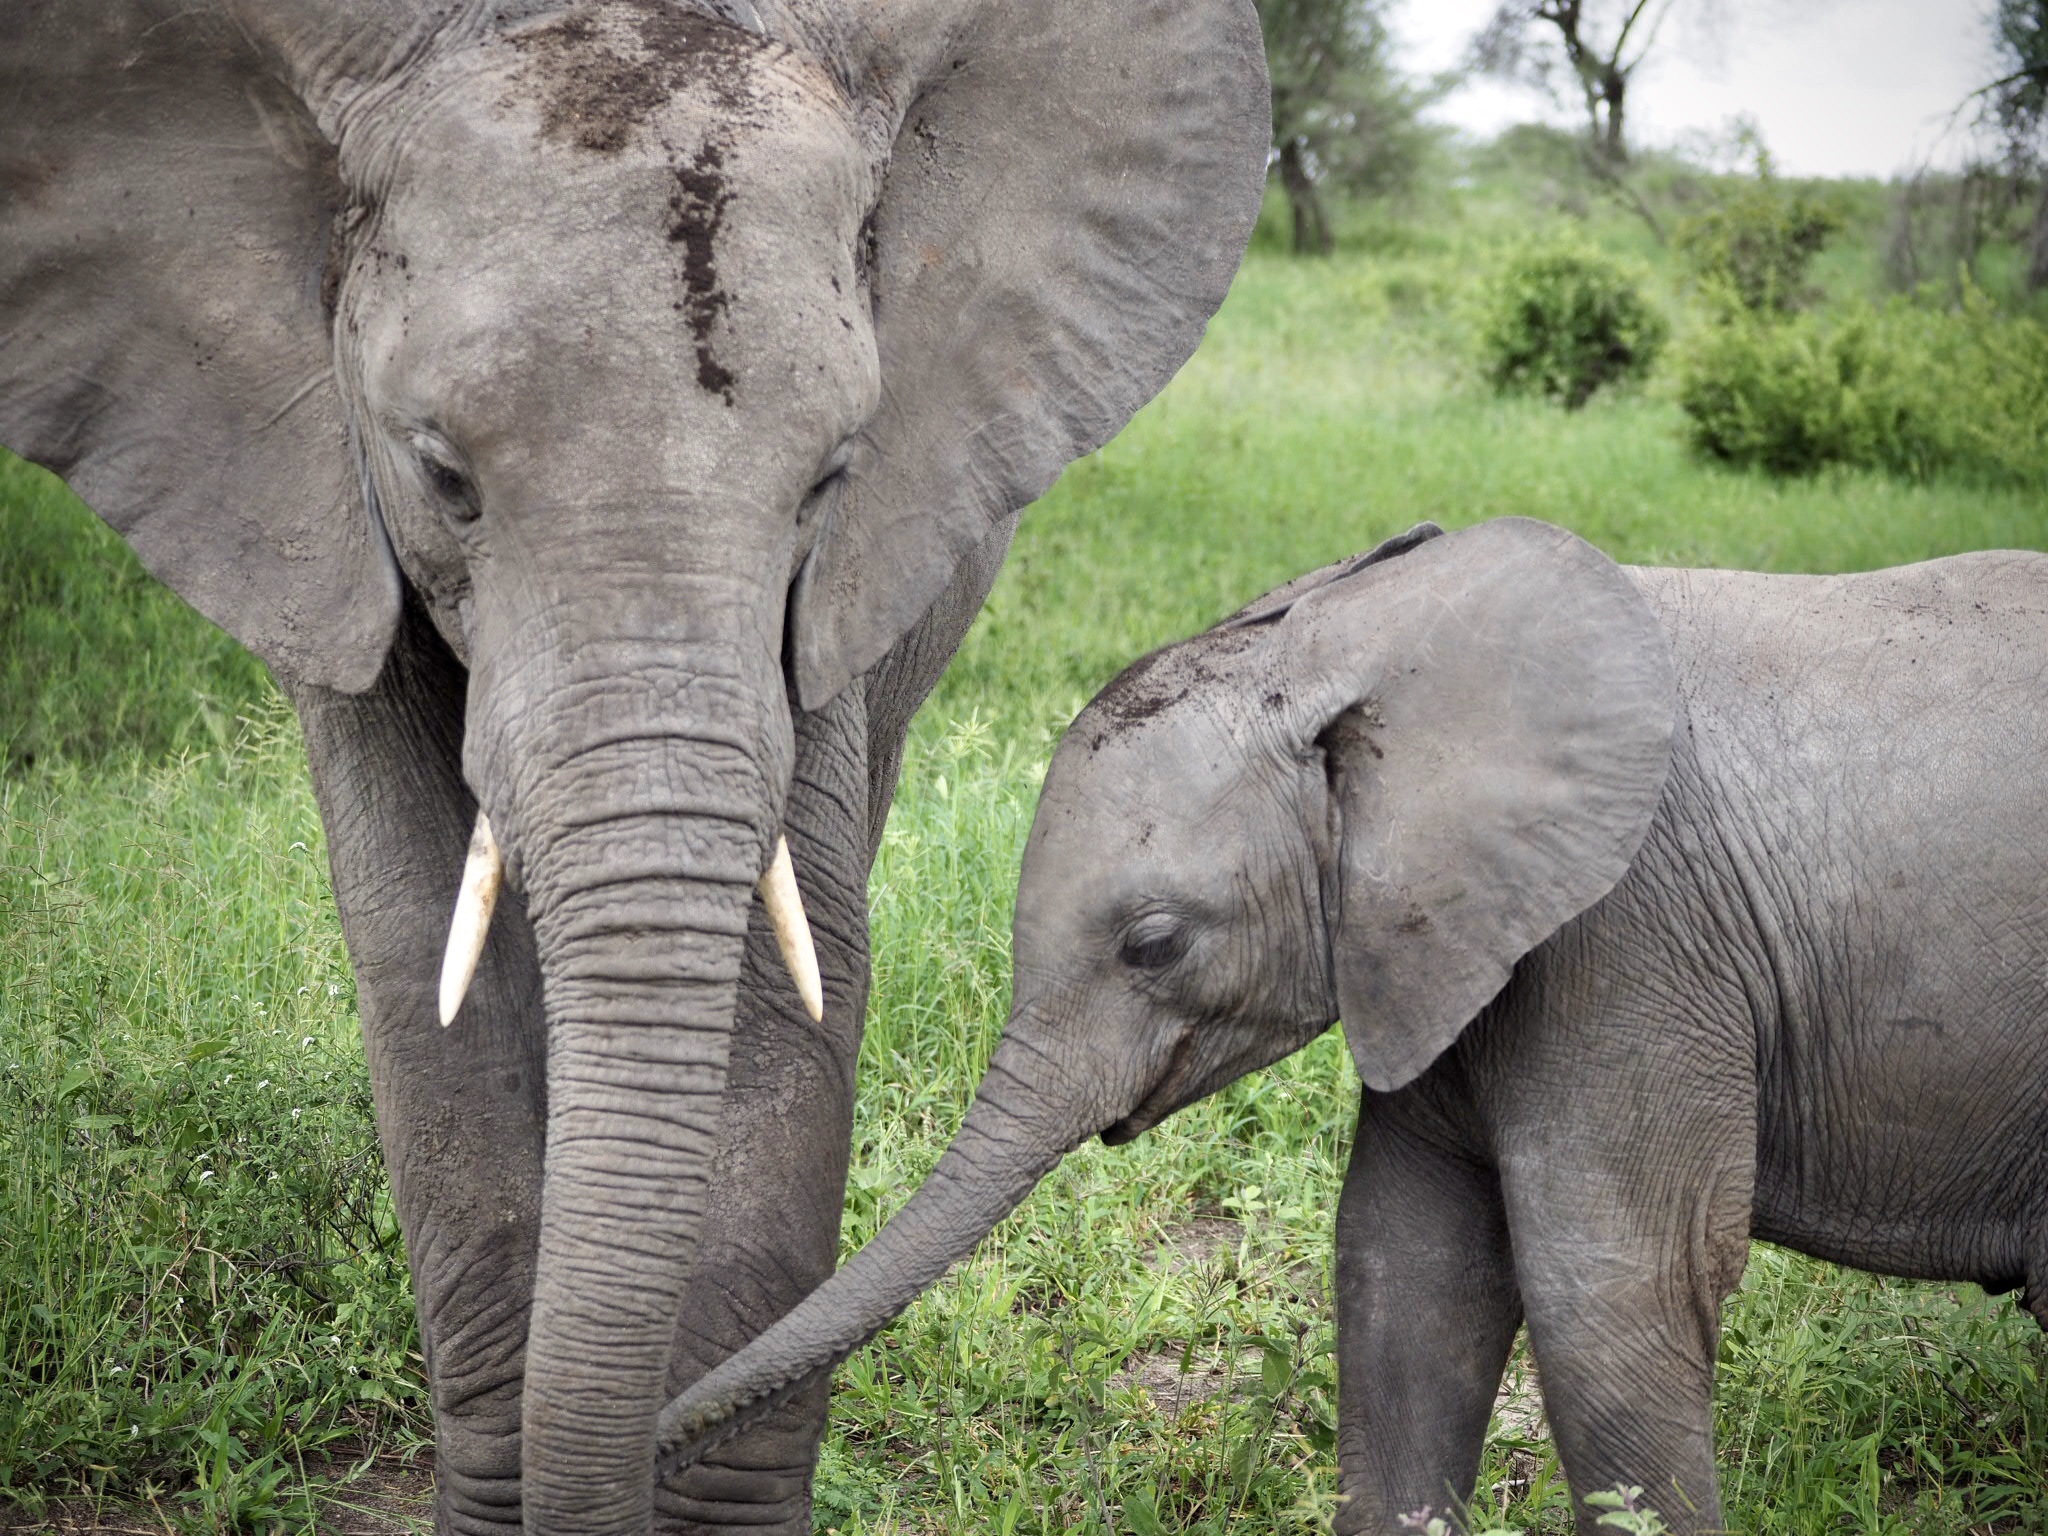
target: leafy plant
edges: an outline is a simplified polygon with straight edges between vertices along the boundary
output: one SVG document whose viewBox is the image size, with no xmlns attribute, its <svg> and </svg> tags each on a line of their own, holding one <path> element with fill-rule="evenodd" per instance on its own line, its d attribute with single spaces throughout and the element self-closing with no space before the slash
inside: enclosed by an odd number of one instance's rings
<svg viewBox="0 0 2048 1536">
<path fill-rule="evenodd" d="M 1666 340 L 1669 326 L 1643 295 L 1635 275 L 1615 259 L 1578 245 L 1560 245 L 1516 257 L 1501 271 L 1486 295 L 1480 343 L 1489 381 L 1501 392 L 1536 392 L 1561 401 L 1567 409 L 1580 409 L 1599 388 L 1646 374 Z"/>
<path fill-rule="evenodd" d="M 1806 307 L 1818 294 L 1808 281 L 1810 264 L 1842 226 L 1841 214 L 1825 200 L 1805 191 L 1787 187 L 1772 175 L 1768 156 L 1758 151 L 1756 176 L 1738 179 L 1712 206 L 1679 222 L 1674 232 L 1674 246 L 1687 273 L 1713 304 L 1761 314 L 1783 314 Z"/>
<path fill-rule="evenodd" d="M 1875 468 L 1914 478 L 1952 470 L 1985 479 L 2037 484 L 2048 475 L 2048 327 L 2000 313 L 1980 291 L 1966 284 L 1962 305 L 1937 310 L 1896 299 L 1881 307 L 1854 304 L 1835 317 L 1803 315 L 1780 321 L 1750 312 L 1732 315 L 1698 333 L 1680 361 L 1678 393 L 1694 448 L 1708 456 L 1781 474 L 1806 474 L 1833 462 Z"/>
</svg>

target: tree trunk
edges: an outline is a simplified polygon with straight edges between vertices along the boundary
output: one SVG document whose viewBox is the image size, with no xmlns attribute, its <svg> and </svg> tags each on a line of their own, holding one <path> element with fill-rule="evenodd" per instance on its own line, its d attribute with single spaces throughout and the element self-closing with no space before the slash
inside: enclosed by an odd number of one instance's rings
<svg viewBox="0 0 2048 1536">
<path fill-rule="evenodd" d="M 1282 145 L 1278 162 L 1283 189 L 1288 197 L 1292 214 L 1294 252 L 1303 255 L 1327 255 L 1332 251 L 1333 242 L 1314 181 L 1307 164 L 1304 141 L 1298 136 L 1292 136 Z"/>
<path fill-rule="evenodd" d="M 2029 239 L 2029 260 L 2026 280 L 2027 292 L 2033 293 L 2048 287 L 2048 168 L 2044 168 L 2040 180 L 2039 193 Z"/>
<path fill-rule="evenodd" d="M 1604 110 L 1596 141 L 1597 151 L 1609 165 L 1617 170 L 1628 165 L 1628 154 L 1625 126 L 1625 100 L 1628 80 L 1625 73 L 1611 69 L 1604 72 L 1600 83 Z"/>
</svg>

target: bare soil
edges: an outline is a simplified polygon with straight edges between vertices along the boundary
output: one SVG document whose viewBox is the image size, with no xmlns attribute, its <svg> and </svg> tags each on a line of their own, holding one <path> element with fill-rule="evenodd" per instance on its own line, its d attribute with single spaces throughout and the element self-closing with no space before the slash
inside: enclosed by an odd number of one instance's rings
<svg viewBox="0 0 2048 1536">
<path fill-rule="evenodd" d="M 425 1536 L 432 1531 L 433 1467 L 429 1455 L 408 1460 L 392 1454 L 365 1460 L 337 1455 L 306 1462 L 305 1474 L 320 1511 L 314 1530 L 321 1536 Z M 174 1518 L 182 1515 L 191 1530 L 192 1511 L 171 1496 L 159 1504 L 126 1505 L 85 1498 L 51 1501 L 34 1513 L 0 1502 L 0 1533 L 46 1533 L 50 1536 L 169 1536 L 180 1529 Z"/>
</svg>

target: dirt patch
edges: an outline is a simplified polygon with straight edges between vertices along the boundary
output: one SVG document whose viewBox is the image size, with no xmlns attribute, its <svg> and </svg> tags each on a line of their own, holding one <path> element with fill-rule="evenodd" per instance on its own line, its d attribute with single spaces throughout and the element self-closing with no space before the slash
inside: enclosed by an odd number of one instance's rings
<svg viewBox="0 0 2048 1536">
<path fill-rule="evenodd" d="M 1217 1351 L 1189 1353 L 1176 1348 L 1132 1355 L 1123 1370 L 1110 1377 L 1111 1385 L 1142 1390 L 1169 1420 L 1176 1419 L 1187 1409 L 1224 1395 L 1230 1395 L 1256 1387 L 1261 1381 L 1262 1352 L 1257 1347 L 1238 1351 L 1234 1358 Z"/>
<path fill-rule="evenodd" d="M 313 1529 L 320 1536 L 429 1536 L 433 1528 L 433 1467 L 428 1454 L 409 1461 L 394 1455 L 364 1459 L 341 1454 L 306 1461 L 305 1486 L 311 1491 L 319 1513 Z M 53 1501 L 34 1514 L 0 1502 L 0 1533 L 46 1533 L 50 1536 L 167 1536 L 178 1529 L 167 1516 L 171 1510 L 190 1521 L 191 1507 L 173 1503 L 175 1495 L 166 1495 L 163 1508 L 86 1499 Z"/>
<path fill-rule="evenodd" d="M 1504 1450 L 1505 1472 L 1485 1493 L 1484 1502 L 1489 1509 L 1504 1510 L 1529 1493 L 1548 1460 L 1549 1429 L 1544 1412 L 1535 1367 L 1525 1351 L 1519 1351 L 1511 1359 L 1495 1400 L 1495 1442 L 1508 1441 Z"/>
<path fill-rule="evenodd" d="M 720 395 L 729 407 L 733 402 L 733 374 L 715 358 L 709 339 L 715 319 L 728 307 L 729 297 L 720 284 L 714 257 L 714 244 L 733 194 L 723 174 L 724 154 L 718 142 L 707 142 L 690 161 L 676 170 L 677 190 L 670 199 L 671 220 L 667 238 L 682 249 L 685 298 L 681 306 L 694 339 L 699 383 L 706 391 Z"/>
<path fill-rule="evenodd" d="M 1156 1268 L 1163 1268 L 1169 1273 L 1181 1273 L 1206 1267 L 1224 1253 L 1235 1255 L 1243 1241 L 1244 1229 L 1238 1220 L 1219 1216 L 1202 1216 L 1163 1230 L 1160 1241 L 1144 1251 L 1145 1262 Z"/>
<path fill-rule="evenodd" d="M 1171 708 L 1192 693 L 1216 684 L 1228 689 L 1241 686 L 1241 679 L 1227 676 L 1215 665 L 1257 643 L 1256 636 L 1228 630 L 1212 630 L 1151 652 L 1137 660 L 1110 681 L 1087 708 L 1086 717 L 1096 731 L 1091 744 L 1099 749 L 1106 736 L 1120 735 Z"/>
<path fill-rule="evenodd" d="M 1110 1380 L 1112 1385 L 1141 1390 L 1171 1420 L 1187 1409 L 1254 1384 L 1260 1380 L 1261 1352 L 1255 1347 L 1229 1352 L 1214 1347 L 1190 1353 L 1182 1346 L 1135 1353 Z M 1145 1264 L 1172 1274 L 1188 1274 L 1234 1264 L 1245 1233 L 1239 1221 L 1219 1216 L 1204 1216 L 1167 1228 L 1143 1255 Z"/>
<path fill-rule="evenodd" d="M 721 113 L 740 114 L 750 98 L 749 61 L 767 45 L 764 39 L 722 20 L 657 0 L 615 0 L 602 8 L 580 10 L 546 24 L 512 34 L 510 40 L 525 60 L 518 81 L 538 96 L 542 137 L 568 142 L 598 154 L 617 154 L 675 91 L 691 80 L 703 84 Z"/>
</svg>

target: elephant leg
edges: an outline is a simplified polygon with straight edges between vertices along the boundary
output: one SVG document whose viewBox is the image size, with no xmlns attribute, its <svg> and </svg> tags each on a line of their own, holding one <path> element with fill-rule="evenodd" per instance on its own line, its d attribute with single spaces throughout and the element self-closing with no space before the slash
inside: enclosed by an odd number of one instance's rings
<svg viewBox="0 0 2048 1536">
<path fill-rule="evenodd" d="M 1582 1502 L 1588 1493 L 1635 1485 L 1677 1536 L 1723 1531 L 1712 1440 L 1712 1392 L 1722 1304 L 1738 1283 L 1747 1258 L 1755 1119 L 1711 1084 L 1688 1083 L 1678 1071 L 1603 1090 L 1582 1073 L 1571 1110 L 1553 1114 L 1540 1143 L 1502 1158 L 1502 1179 L 1521 1290 L 1549 1418 L 1577 1503 L 1578 1530 L 1598 1536 L 1598 1511 Z"/>
<path fill-rule="evenodd" d="M 852 689 L 820 714 L 797 716 L 797 766 L 786 817 L 792 857 L 819 956 L 825 1003 L 824 1023 L 812 1023 L 797 1000 L 765 919 L 757 908 L 750 929 L 706 1213 L 681 1315 L 670 1383 L 678 1391 L 762 1332 L 834 1269 L 851 1137 L 854 1080 L 868 987 L 865 706 Z M 657 1526 L 663 1533 L 733 1530 L 809 1533 L 811 1474 L 823 1428 L 829 1383 L 821 1382 L 657 1491 Z"/>
<path fill-rule="evenodd" d="M 409 615 L 379 683 L 360 697 L 302 689 L 295 696 L 328 845 L 333 884 L 353 967 L 382 1146 L 411 1267 L 436 1424 L 437 1529 L 444 1533 L 518 1530 L 520 1523 L 520 1399 L 528 1306 L 532 1290 L 544 1132 L 544 1054 L 539 974 L 522 902 L 510 891 L 501 899 L 486 952 L 459 1018 L 446 1030 L 437 1023 L 438 977 L 452 904 L 476 810 L 459 770 L 464 674 L 423 620 Z"/>
<path fill-rule="evenodd" d="M 1409 1113 L 1415 1094 L 1379 1095 L 1365 1093 L 1338 1214 L 1336 1272 L 1340 1401 L 1338 1444 L 1345 1504 L 1335 1521 L 1338 1533 L 1392 1533 L 1415 1528 L 1403 1519 L 1423 1511 L 1444 1516 L 1471 1493 L 1497 1388 L 1522 1315 L 1501 1196 L 1493 1170 L 1417 1130 Z"/>
</svg>

